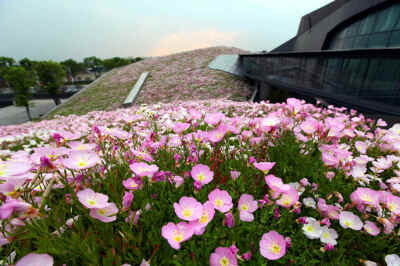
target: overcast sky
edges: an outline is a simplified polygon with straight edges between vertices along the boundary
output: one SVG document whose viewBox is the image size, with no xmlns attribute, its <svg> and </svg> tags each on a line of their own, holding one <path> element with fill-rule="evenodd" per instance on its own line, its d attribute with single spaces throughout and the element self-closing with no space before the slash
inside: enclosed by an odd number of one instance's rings
<svg viewBox="0 0 400 266">
<path fill-rule="evenodd" d="M 92 55 L 103 58 L 118 56 L 154 56 L 170 54 L 176 52 L 218 45 L 233 46 L 251 51 L 270 50 L 296 35 L 300 19 L 303 15 L 323 6 L 333 0 L 135 0 L 0 0 L 0 56 L 12 57 L 17 60 L 26 57 L 36 60 L 46 60 L 50 59 L 58 61 L 70 58 L 78 60 Z"/>
</svg>

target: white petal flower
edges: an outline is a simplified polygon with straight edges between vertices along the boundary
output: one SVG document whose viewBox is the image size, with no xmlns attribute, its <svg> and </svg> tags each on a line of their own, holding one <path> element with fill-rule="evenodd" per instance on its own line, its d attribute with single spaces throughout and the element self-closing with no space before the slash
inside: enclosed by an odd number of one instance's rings
<svg viewBox="0 0 400 266">
<path fill-rule="evenodd" d="M 338 236 L 337 232 L 333 229 L 326 227 L 328 226 L 324 226 L 323 225 L 321 234 L 320 239 L 321 242 L 326 244 L 330 244 L 334 246 L 337 244 L 336 238 L 337 240 Z"/>
<path fill-rule="evenodd" d="M 306 207 L 310 207 L 311 208 L 316 209 L 316 202 L 313 198 L 309 197 L 303 199 L 303 203 Z"/>
<path fill-rule="evenodd" d="M 304 224 L 302 229 L 307 238 L 312 239 L 316 239 L 320 238 L 322 231 L 321 227 L 319 222 L 313 218 L 308 217 L 307 220 L 307 224 Z"/>
</svg>

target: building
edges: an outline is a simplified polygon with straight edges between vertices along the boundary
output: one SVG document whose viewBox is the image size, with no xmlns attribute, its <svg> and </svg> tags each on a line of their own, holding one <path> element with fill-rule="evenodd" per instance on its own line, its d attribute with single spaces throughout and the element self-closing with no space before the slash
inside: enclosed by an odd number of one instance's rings
<svg viewBox="0 0 400 266">
<path fill-rule="evenodd" d="M 256 100 L 266 100 L 273 89 L 280 88 L 305 96 L 324 99 L 329 102 L 357 109 L 369 113 L 393 116 L 400 116 L 400 4 L 398 0 L 337 0 L 307 15 L 302 17 L 296 36 L 268 53 L 265 52 L 218 58 L 210 64 L 211 68 L 223 70 L 250 79 L 256 84 L 258 90 Z"/>
</svg>

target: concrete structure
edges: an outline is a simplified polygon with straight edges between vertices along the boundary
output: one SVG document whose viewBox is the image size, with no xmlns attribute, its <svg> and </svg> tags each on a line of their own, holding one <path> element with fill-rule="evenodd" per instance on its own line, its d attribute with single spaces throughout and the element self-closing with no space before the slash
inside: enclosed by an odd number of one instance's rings
<svg viewBox="0 0 400 266">
<path fill-rule="evenodd" d="M 267 99 L 270 92 L 275 88 L 282 88 L 301 95 L 324 99 L 330 102 L 371 113 L 400 116 L 400 2 L 393 0 L 337 0 L 307 15 L 302 18 L 296 36 L 268 53 L 243 54 L 233 63 L 235 71 L 231 72 L 232 67 L 221 64 L 219 69 L 254 80 L 259 92 L 255 99 L 262 100 Z"/>
</svg>

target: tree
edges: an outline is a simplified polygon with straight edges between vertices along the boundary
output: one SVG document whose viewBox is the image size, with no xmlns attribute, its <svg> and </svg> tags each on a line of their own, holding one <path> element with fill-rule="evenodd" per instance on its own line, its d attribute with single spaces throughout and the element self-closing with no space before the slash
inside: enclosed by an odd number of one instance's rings
<svg viewBox="0 0 400 266">
<path fill-rule="evenodd" d="M 33 61 L 25 57 L 26 58 L 21 59 L 19 62 L 20 66 L 21 66 L 26 69 L 24 70 L 33 71 L 35 67 L 35 65 L 38 63 L 35 61 Z"/>
<path fill-rule="evenodd" d="M 103 65 L 105 70 L 108 71 L 114 68 L 124 66 L 132 63 L 133 61 L 130 59 L 122 58 L 118 57 L 114 57 L 112 58 L 111 58 L 103 60 Z"/>
<path fill-rule="evenodd" d="M 98 77 L 98 74 L 101 69 L 102 69 L 102 65 L 103 63 L 101 59 L 94 56 L 92 56 L 90 57 L 84 58 L 83 62 L 86 67 L 92 71 L 95 72 L 95 76 Z"/>
<path fill-rule="evenodd" d="M 35 83 L 35 78 L 32 72 L 26 70 L 22 67 L 18 66 L 12 66 L 6 70 L 4 76 L 10 86 L 14 92 L 15 96 L 15 101 L 17 106 L 25 106 L 27 114 L 29 120 L 32 120 L 30 112 L 29 103 L 30 93 L 30 89 Z"/>
<path fill-rule="evenodd" d="M 0 67 L 10 67 L 15 64 L 15 60 L 13 58 L 5 57 L 0 57 Z"/>
<path fill-rule="evenodd" d="M 41 83 L 50 96 L 54 101 L 56 105 L 60 104 L 59 93 L 59 89 L 64 83 L 64 78 L 66 77 L 66 73 L 63 68 L 60 64 L 52 61 L 43 61 L 37 63 L 36 70 L 37 74 Z"/>
<path fill-rule="evenodd" d="M 86 68 L 84 64 L 83 63 L 79 63 L 72 59 L 68 59 L 60 63 L 64 67 L 67 72 L 71 74 L 71 75 L 75 80 L 76 75 L 81 72 L 86 70 Z"/>
<path fill-rule="evenodd" d="M 15 64 L 15 60 L 13 58 L 7 57 L 0 57 L 0 75 L 3 75 L 8 68 Z"/>
</svg>

